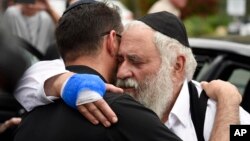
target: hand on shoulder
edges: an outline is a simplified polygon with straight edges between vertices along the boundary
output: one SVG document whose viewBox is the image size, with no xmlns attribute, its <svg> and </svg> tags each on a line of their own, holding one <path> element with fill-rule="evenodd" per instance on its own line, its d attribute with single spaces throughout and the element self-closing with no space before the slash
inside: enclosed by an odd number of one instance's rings
<svg viewBox="0 0 250 141">
<path fill-rule="evenodd" d="M 238 90 L 236 86 L 235 86 L 229 82 L 220 80 L 214 80 L 210 82 L 204 82 L 206 81 L 201 82 L 201 85 L 202 87 L 205 91 L 208 96 L 209 97 L 213 99 L 218 102 L 223 101 L 221 102 L 225 102 L 229 104 L 236 105 L 240 105 L 241 101 L 242 101 L 242 97 Z"/>
</svg>

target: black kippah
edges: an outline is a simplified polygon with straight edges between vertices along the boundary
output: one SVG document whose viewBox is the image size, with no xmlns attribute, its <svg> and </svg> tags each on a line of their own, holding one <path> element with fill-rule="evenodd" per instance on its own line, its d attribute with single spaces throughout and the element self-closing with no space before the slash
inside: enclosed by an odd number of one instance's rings
<svg viewBox="0 0 250 141">
<path fill-rule="evenodd" d="M 86 4 L 91 4 L 98 3 L 98 1 L 92 0 L 80 0 L 72 4 L 64 11 L 63 15 L 70 11 L 71 10 L 81 5 Z"/>
<path fill-rule="evenodd" d="M 164 11 L 163 11 L 162 12 L 152 13 L 138 19 L 138 20 L 143 22 L 155 30 L 165 35 L 175 39 L 179 41 L 182 44 L 187 47 L 189 47 L 189 44 L 187 36 L 186 30 L 183 24 L 178 17 L 168 12 Z"/>
</svg>

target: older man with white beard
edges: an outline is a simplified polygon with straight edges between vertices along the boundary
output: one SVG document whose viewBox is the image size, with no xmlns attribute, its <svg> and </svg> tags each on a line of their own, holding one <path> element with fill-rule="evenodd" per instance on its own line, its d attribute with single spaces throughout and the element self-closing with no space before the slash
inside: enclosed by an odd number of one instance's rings
<svg viewBox="0 0 250 141">
<path fill-rule="evenodd" d="M 189 91 L 188 83 L 192 78 L 196 66 L 196 62 L 189 46 L 185 29 L 181 22 L 174 16 L 166 12 L 161 12 L 145 16 L 146 17 L 127 25 L 123 34 L 118 55 L 119 68 L 117 74 L 118 79 L 117 84 L 123 88 L 124 90 L 146 106 L 156 112 L 157 114 L 168 127 L 183 140 L 197 140 L 196 131 L 192 121 L 190 112 Z M 17 89 L 17 98 L 24 99 L 22 94 L 25 93 L 34 96 L 38 89 L 42 89 L 45 80 L 51 76 L 65 72 L 63 68 L 63 63 L 58 62 L 50 65 L 52 67 L 45 68 L 44 63 L 40 65 L 39 76 L 35 75 L 31 75 L 32 71 L 28 71 L 22 82 L 26 82 Z M 211 134 L 216 111 L 216 102 L 210 99 L 208 100 L 204 127 L 204 136 L 205 140 L 209 140 Z M 69 77 L 64 74 L 62 75 L 46 81 L 45 86 L 46 95 L 58 95 L 58 89 L 60 92 L 63 82 Z M 224 103 L 226 108 L 231 106 L 235 111 L 230 113 L 231 115 L 226 118 L 235 117 L 238 113 L 240 100 L 236 100 L 233 102 L 228 98 L 229 103 Z M 250 123 L 250 115 L 241 108 L 240 111 L 240 123 Z M 50 100 L 44 101 L 46 98 L 39 98 L 45 95 L 40 94 L 33 104 L 26 106 L 27 109 L 32 107 L 40 99 L 40 103 L 52 102 Z M 193 82 L 193 85 L 197 90 L 200 95 L 201 88 L 197 82 Z M 88 113 L 87 108 L 93 107 L 93 105 L 85 107 L 83 114 Z M 33 80 L 33 85 L 27 85 L 28 83 L 24 80 Z M 96 108 L 93 113 L 96 117 L 100 114 Z M 49 73 L 50 68 L 57 71 Z M 62 93 L 67 85 L 67 82 L 65 82 Z M 217 106 L 221 104 L 219 99 Z M 59 85 L 55 80 L 60 81 Z M 223 86 L 222 87 L 230 88 L 232 87 Z M 54 86 L 57 88 L 49 88 Z M 216 93 L 224 93 L 220 91 Z M 225 129 L 229 129 L 227 125 Z M 40 74 L 43 72 L 44 76 Z M 28 105 L 24 103 L 23 106 Z M 35 71 L 37 68 L 33 68 Z"/>
<path fill-rule="evenodd" d="M 135 43 L 131 42 L 133 50 L 131 52 L 135 54 L 129 56 L 129 53 L 126 52 L 127 48 L 129 51 L 129 43 L 124 43 L 126 47 L 123 47 L 123 43 L 121 44 L 119 52 L 118 59 L 120 64 L 119 69 L 117 75 L 117 81 L 116 85 L 124 90 L 124 92 L 132 96 L 141 103 L 147 107 L 153 110 L 159 117 L 163 118 L 163 114 L 167 109 L 171 109 L 171 101 L 173 101 L 174 97 L 172 94 L 173 92 L 173 85 L 171 71 L 171 65 L 169 60 L 171 59 L 171 55 L 164 54 L 164 52 L 169 52 L 167 47 L 160 46 L 159 49 L 162 54 L 154 55 L 154 57 L 162 63 L 156 63 L 161 66 L 155 67 L 149 67 L 150 63 L 144 62 L 144 60 L 148 59 L 150 60 L 153 55 L 153 50 L 147 51 L 146 46 L 143 47 L 143 51 L 145 51 L 141 57 L 136 50 L 141 51 L 140 46 L 132 45 Z M 144 32 L 146 30 L 152 30 L 149 28 L 144 28 L 145 24 L 139 22 L 135 22 L 129 25 L 124 33 L 124 38 L 133 36 L 139 33 L 133 33 L 138 31 L 137 28 Z M 140 70 L 145 70 L 145 68 L 141 68 L 137 70 L 130 70 L 131 66 L 136 60 L 137 62 L 135 66 L 140 66 L 141 64 L 149 70 L 151 69 L 154 72 L 146 71 L 144 73 Z M 158 38 L 158 43 L 164 35 L 157 33 L 156 38 Z M 125 54 L 128 54 L 127 60 L 126 55 L 122 56 L 125 49 Z M 129 57 L 134 58 L 138 60 L 131 59 L 129 62 Z M 158 55 L 162 58 L 159 60 Z M 169 41 L 165 40 L 165 44 Z M 150 37 L 149 35 L 145 37 Z M 145 41 L 145 45 L 147 44 Z M 171 40 L 170 38 L 167 39 Z M 144 40 L 147 41 L 147 39 Z"/>
<path fill-rule="evenodd" d="M 194 73 L 197 64 L 190 48 L 186 47 L 189 44 L 185 36 L 180 39 L 183 43 L 183 44 L 176 40 L 157 31 L 152 30 L 152 28 L 143 22 L 144 22 L 142 18 L 142 22 L 136 21 L 126 26 L 123 35 L 123 40 L 120 45 L 118 56 L 119 68 L 117 74 L 117 86 L 124 89 L 125 93 L 131 94 L 137 100 L 157 113 L 159 117 L 167 116 L 171 109 L 185 81 L 190 81 Z M 167 13 L 162 12 L 162 13 L 153 14 L 150 18 L 150 22 L 153 20 L 159 22 L 155 16 L 157 16 L 170 19 L 174 17 Z M 175 26 L 181 31 L 185 29 L 181 26 Z M 169 35 L 173 37 L 174 35 Z M 144 38 L 140 37 L 144 36 Z"/>
<path fill-rule="evenodd" d="M 214 121 L 216 110 L 216 106 L 215 101 L 209 99 L 205 106 L 206 112 L 204 116 L 204 121 L 197 121 L 200 123 L 196 124 L 193 113 L 195 106 L 198 107 L 201 105 L 196 105 L 192 107 L 192 103 L 195 102 L 192 95 L 196 95 L 197 92 L 203 99 L 204 95 L 200 95 L 202 90 L 199 83 L 192 80 L 197 64 L 191 50 L 186 36 L 186 32 L 184 27 L 178 19 L 166 12 L 160 12 L 146 16 L 139 19 L 140 22 L 134 22 L 125 27 L 123 34 L 123 38 L 120 46 L 118 54 L 119 68 L 117 74 L 117 86 L 123 88 L 125 92 L 132 96 L 141 103 L 153 110 L 170 129 L 182 139 L 195 141 L 196 140 L 209 140 L 211 134 Z M 240 124 L 250 124 L 250 116 L 244 109 L 240 108 Z M 203 127 L 200 128 L 200 124 L 204 124 Z"/>
<path fill-rule="evenodd" d="M 119 58 L 120 64 L 117 76 L 117 80 L 116 85 L 124 90 L 124 92 L 132 96 L 141 103 L 147 107 L 153 110 L 159 117 L 163 118 L 164 113 L 167 109 L 171 109 L 171 101 L 177 98 L 172 95 L 174 89 L 172 80 L 171 71 L 171 66 L 168 60 L 170 59 L 168 55 L 161 54 L 162 57 L 160 65 L 160 68 L 150 67 L 147 69 L 158 70 L 157 72 L 151 73 L 145 72 L 144 76 L 140 70 L 138 70 L 138 74 L 132 70 L 128 70 L 131 68 L 124 63 L 126 59 L 122 58 L 123 47 L 120 47 L 120 51 Z M 127 31 L 133 34 L 132 31 L 136 28 L 140 28 L 143 24 L 139 22 L 137 24 L 136 21 L 131 28 L 126 30 L 125 35 Z M 146 51 L 142 54 L 152 56 L 152 51 Z M 161 48 L 161 52 L 167 52 L 167 48 Z M 134 58 L 143 59 L 149 58 L 148 57 L 144 58 L 140 58 L 140 57 L 135 55 Z M 141 80 L 136 76 L 141 74 Z M 144 62 L 139 62 L 135 65 L 139 67 L 139 63 L 143 63 Z M 128 72 L 132 74 L 132 76 L 128 76 Z M 138 60 L 131 60 L 134 61 L 140 61 Z M 135 50 L 131 51 L 134 53 Z M 144 28 L 140 30 L 145 30 Z M 137 46 L 132 46 L 135 47 Z"/>
</svg>

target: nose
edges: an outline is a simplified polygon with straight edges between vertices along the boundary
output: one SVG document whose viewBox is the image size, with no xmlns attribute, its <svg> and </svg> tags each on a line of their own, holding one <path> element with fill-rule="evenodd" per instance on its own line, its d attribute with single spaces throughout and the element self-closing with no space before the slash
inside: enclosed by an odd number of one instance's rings
<svg viewBox="0 0 250 141">
<path fill-rule="evenodd" d="M 132 71 L 129 66 L 127 62 L 126 64 L 126 61 L 125 61 L 121 63 L 118 68 L 117 74 L 117 78 L 122 79 L 126 79 L 132 77 L 132 73 L 133 75 Z"/>
</svg>

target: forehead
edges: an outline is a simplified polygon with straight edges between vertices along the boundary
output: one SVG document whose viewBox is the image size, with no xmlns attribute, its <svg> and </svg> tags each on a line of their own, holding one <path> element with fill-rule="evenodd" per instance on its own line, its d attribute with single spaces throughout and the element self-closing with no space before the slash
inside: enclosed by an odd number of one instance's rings
<svg viewBox="0 0 250 141">
<path fill-rule="evenodd" d="M 157 50 L 155 45 L 153 41 L 154 37 L 154 31 L 151 29 L 147 27 L 143 26 L 139 25 L 141 26 L 136 26 L 125 29 L 122 35 L 122 38 L 119 51 L 119 54 L 130 53 L 134 53 L 140 55 L 148 55 L 157 54 L 158 51 Z"/>
</svg>

